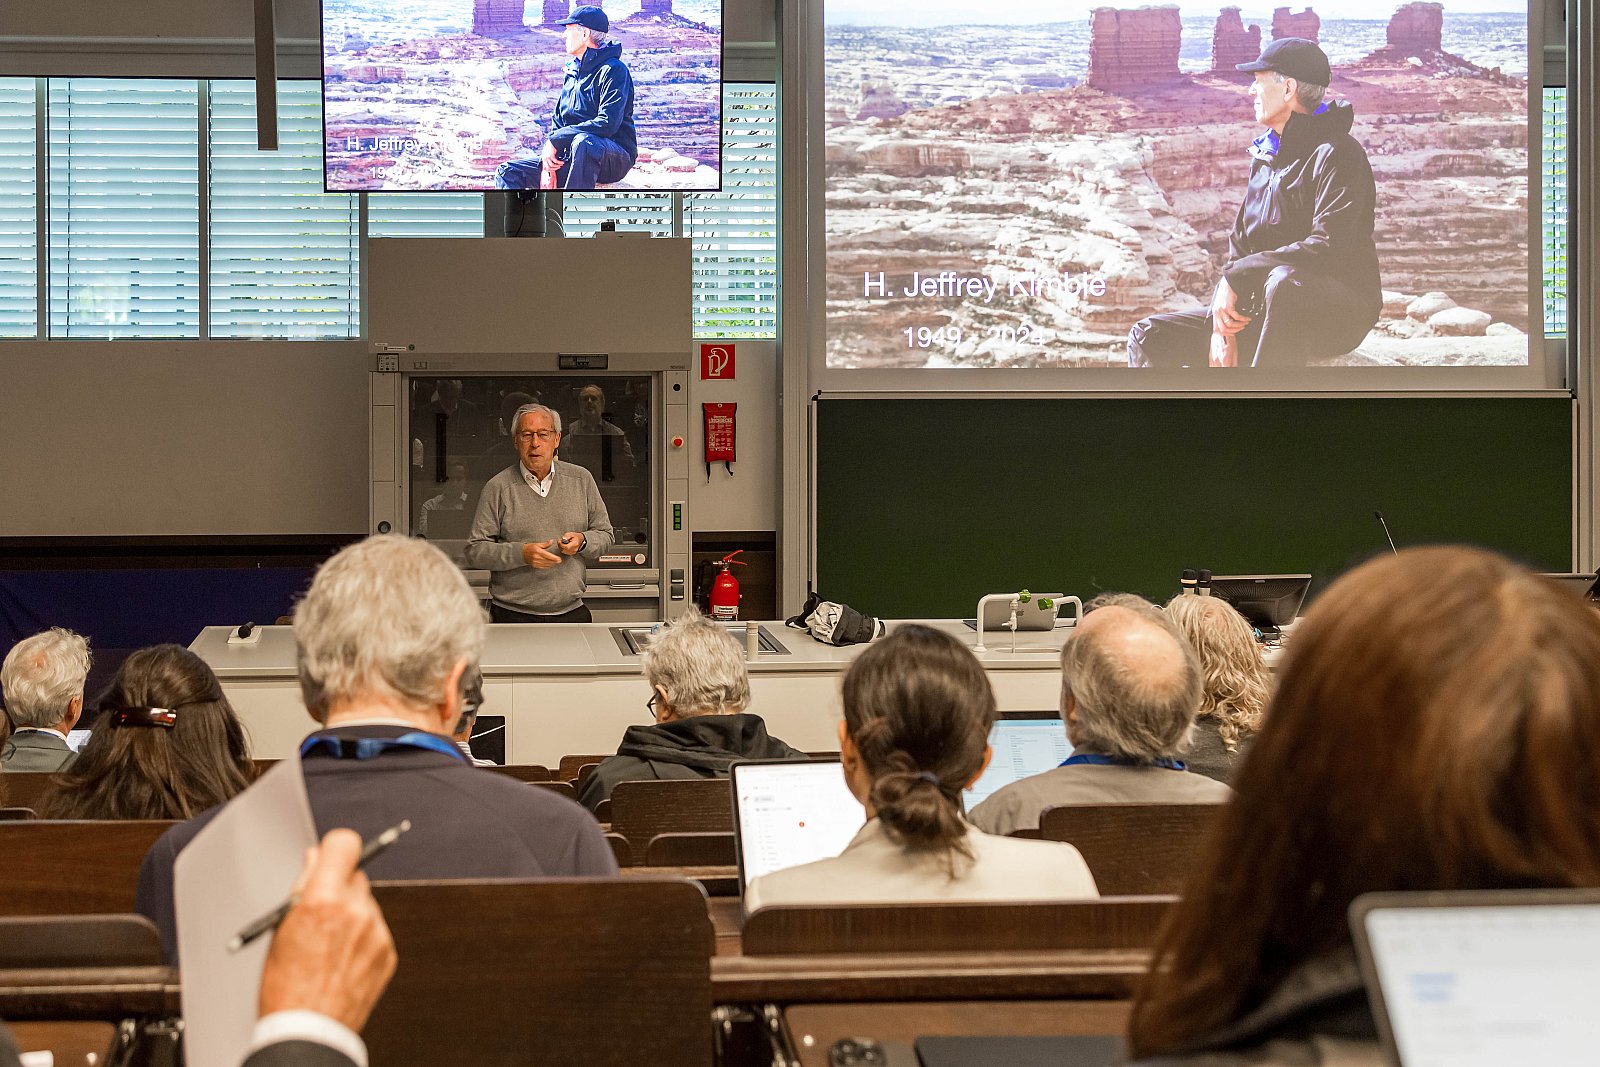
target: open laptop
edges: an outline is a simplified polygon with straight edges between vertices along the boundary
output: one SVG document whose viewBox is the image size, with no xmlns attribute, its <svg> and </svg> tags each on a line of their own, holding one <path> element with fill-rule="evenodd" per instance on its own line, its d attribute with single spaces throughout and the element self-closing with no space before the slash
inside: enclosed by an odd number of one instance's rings
<svg viewBox="0 0 1600 1067">
<path fill-rule="evenodd" d="M 1600 1013 L 1595 1010 L 1596 993 L 1600 990 L 1600 890 L 1515 890 L 1471 892 L 1368 894 L 1351 904 L 1350 923 L 1378 1030 L 1390 1062 L 1398 1067 L 1502 1067 L 1508 1064 L 1579 1064 L 1600 1062 Z"/>
<path fill-rule="evenodd" d="M 965 808 L 970 811 L 996 791 L 1016 781 L 1057 767 L 1072 754 L 1072 748 L 1066 737 L 1064 721 L 1059 711 L 1004 711 L 991 728 L 989 740 L 993 753 L 989 766 L 964 794 Z"/>
<path fill-rule="evenodd" d="M 754 879 L 770 872 L 839 855 L 865 823 L 864 809 L 846 786 L 841 763 L 836 759 L 736 762 L 731 767 L 735 839 L 741 891 Z"/>
</svg>

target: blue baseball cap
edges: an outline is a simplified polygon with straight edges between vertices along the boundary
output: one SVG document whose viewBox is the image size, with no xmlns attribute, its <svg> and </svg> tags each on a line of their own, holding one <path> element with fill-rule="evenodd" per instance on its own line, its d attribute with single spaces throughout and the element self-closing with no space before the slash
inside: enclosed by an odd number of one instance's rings
<svg viewBox="0 0 1600 1067">
<path fill-rule="evenodd" d="M 585 5 L 575 8 L 568 17 L 557 22 L 561 26 L 576 24 L 595 31 L 603 33 L 609 32 L 609 18 L 601 7 Z"/>
</svg>

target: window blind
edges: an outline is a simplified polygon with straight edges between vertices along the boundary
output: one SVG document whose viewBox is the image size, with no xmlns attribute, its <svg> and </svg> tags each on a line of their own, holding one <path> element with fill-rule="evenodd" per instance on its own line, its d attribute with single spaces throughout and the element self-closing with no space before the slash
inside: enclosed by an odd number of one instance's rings
<svg viewBox="0 0 1600 1067">
<path fill-rule="evenodd" d="M 1567 332 L 1567 277 L 1568 197 L 1566 88 L 1548 88 L 1543 89 L 1542 124 L 1542 234 L 1544 327 L 1546 336 L 1564 336 Z"/>
<path fill-rule="evenodd" d="M 484 199 L 481 193 L 449 193 L 420 192 L 416 193 L 367 193 L 368 237 L 483 237 Z"/>
<path fill-rule="evenodd" d="M 615 221 L 618 232 L 643 232 L 655 236 L 673 236 L 673 194 L 669 192 L 619 191 L 609 192 L 563 194 L 563 211 L 564 233 L 566 237 L 592 237 L 606 220 Z"/>
<path fill-rule="evenodd" d="M 35 112 L 36 84 L 33 79 L 0 78 L 0 337 L 31 338 L 37 336 L 37 164 Z"/>
<path fill-rule="evenodd" d="M 48 336 L 65 338 L 198 337 L 200 330 L 200 86 L 192 81 L 69 78 L 48 81 Z"/>
<path fill-rule="evenodd" d="M 684 194 L 684 224 L 693 249 L 693 319 L 695 336 L 709 338 L 772 338 L 776 336 L 778 195 L 777 184 L 777 115 L 775 86 L 769 84 L 731 83 L 724 86 L 723 133 L 723 192 Z"/>
<path fill-rule="evenodd" d="M 253 81 L 211 81 L 208 92 L 209 335 L 218 338 L 340 339 L 359 335 L 359 213 L 355 195 L 323 192 L 321 99 L 317 82 L 280 82 L 278 87 L 279 149 L 258 152 Z"/>
</svg>

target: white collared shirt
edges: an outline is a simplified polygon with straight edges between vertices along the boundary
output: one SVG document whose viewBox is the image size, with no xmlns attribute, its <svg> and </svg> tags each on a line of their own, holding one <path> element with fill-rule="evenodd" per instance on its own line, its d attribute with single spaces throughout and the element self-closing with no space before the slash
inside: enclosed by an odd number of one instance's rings
<svg viewBox="0 0 1600 1067">
<path fill-rule="evenodd" d="M 552 486 L 555 472 L 556 463 L 553 459 L 550 470 L 543 479 L 536 479 L 531 471 L 525 464 L 518 464 L 519 468 L 526 483 L 541 497 L 548 497 Z"/>
</svg>

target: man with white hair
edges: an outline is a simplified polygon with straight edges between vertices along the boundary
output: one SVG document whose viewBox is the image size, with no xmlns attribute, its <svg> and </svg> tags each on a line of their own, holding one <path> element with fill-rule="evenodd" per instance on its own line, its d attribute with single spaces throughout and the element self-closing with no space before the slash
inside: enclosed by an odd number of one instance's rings
<svg viewBox="0 0 1600 1067">
<path fill-rule="evenodd" d="M 601 762 L 586 782 L 580 801 L 593 811 L 623 781 L 726 777 L 733 761 L 757 759 L 804 759 L 806 754 L 769 735 L 761 717 L 744 711 L 750 700 L 749 680 L 743 648 L 725 628 L 693 610 L 656 633 L 642 657 L 642 670 L 652 692 L 646 706 L 655 724 L 628 727 L 616 755 Z"/>
<path fill-rule="evenodd" d="M 0 763 L 6 771 L 55 773 L 69 766 L 76 757 L 66 739 L 83 712 L 85 683 L 91 662 L 87 640 L 71 631 L 57 627 L 17 642 L 0 667 L 0 687 L 4 690 L 5 709 L 16 730 L 0 750 Z"/>
<path fill-rule="evenodd" d="M 970 822 L 987 832 L 1001 835 L 1038 828 L 1041 814 L 1049 808 L 1079 804 L 1225 802 L 1233 792 L 1224 784 L 1186 770 L 1178 758 L 1188 748 L 1201 697 L 1201 674 L 1196 656 L 1169 619 L 1153 604 L 1128 594 L 1097 598 L 1062 649 L 1062 712 L 1074 754 L 1058 768 L 1017 781 L 997 791 L 970 813 Z"/>
<path fill-rule="evenodd" d="M 564 27 L 563 47 L 571 59 L 564 68 L 564 80 L 552 117 L 551 127 L 539 158 L 507 161 L 496 170 L 496 187 L 502 189 L 528 189 L 551 188 L 578 191 L 621 181 L 633 167 L 638 155 L 634 118 L 634 85 L 629 70 L 621 59 L 621 43 L 607 40 L 611 22 L 601 6 L 581 5 L 556 24 Z"/>
<path fill-rule="evenodd" d="M 449 737 L 463 712 L 463 697 L 486 637 L 481 612 L 461 570 L 436 548 L 420 539 L 377 535 L 342 550 L 321 567 L 293 616 L 300 684 L 306 708 L 321 725 L 300 747 L 306 790 L 319 835 L 337 826 L 356 830 L 365 841 L 406 819 L 412 829 L 368 865 L 367 873 L 376 880 L 603 875 L 616 873 L 614 858 L 597 823 L 578 806 L 551 793 L 473 767 Z M 144 858 L 136 908 L 157 923 L 169 959 L 177 959 L 172 874 L 177 855 L 220 809 L 214 809 L 168 831 Z"/>
<path fill-rule="evenodd" d="M 466 566 L 490 571 L 491 620 L 501 623 L 591 622 L 593 617 L 581 598 L 586 587 L 584 559 L 595 560 L 613 544 L 613 528 L 592 473 L 578 464 L 556 462 L 562 436 L 560 414 L 545 405 L 530 402 L 518 408 L 512 420 L 512 439 L 520 461 L 490 479 L 480 495 L 464 553 Z"/>
</svg>

